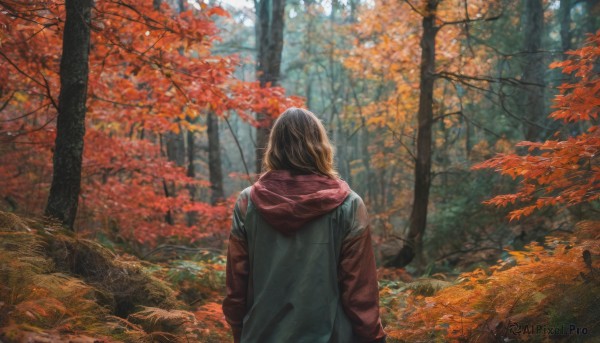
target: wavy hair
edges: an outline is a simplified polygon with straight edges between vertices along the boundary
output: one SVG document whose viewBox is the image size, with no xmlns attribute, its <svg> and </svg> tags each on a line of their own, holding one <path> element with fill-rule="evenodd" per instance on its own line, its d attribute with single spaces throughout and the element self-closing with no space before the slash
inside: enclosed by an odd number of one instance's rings
<svg viewBox="0 0 600 343">
<path fill-rule="evenodd" d="M 274 170 L 288 170 L 301 173 L 314 173 L 323 175 L 333 179 L 340 178 L 334 166 L 334 152 L 326 131 L 320 120 L 311 112 L 305 109 L 291 107 L 278 117 L 271 131 L 263 162 L 263 172 Z"/>
</svg>

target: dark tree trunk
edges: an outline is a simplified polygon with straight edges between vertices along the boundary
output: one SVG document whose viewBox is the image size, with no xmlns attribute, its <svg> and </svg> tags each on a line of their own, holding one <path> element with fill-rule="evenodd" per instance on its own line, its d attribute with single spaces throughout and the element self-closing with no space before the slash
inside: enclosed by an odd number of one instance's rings
<svg viewBox="0 0 600 343">
<path fill-rule="evenodd" d="M 357 21 L 356 20 L 357 14 L 356 16 L 358 6 L 360 2 L 357 0 L 350 0 L 349 3 L 350 11 L 350 15 L 349 15 L 347 20 L 349 23 L 353 23 Z"/>
<path fill-rule="evenodd" d="M 420 90 L 418 116 L 417 151 L 415 164 L 413 205 L 409 221 L 409 228 L 405 243 L 397 255 L 387 264 L 390 266 L 403 267 L 410 263 L 417 256 L 422 256 L 422 243 L 426 225 L 429 195 L 431 180 L 432 140 L 433 112 L 433 99 L 435 64 L 435 39 L 438 29 L 435 25 L 435 19 L 438 0 L 428 0 L 422 23 L 423 29 L 421 40 Z"/>
<path fill-rule="evenodd" d="M 187 131 L 187 149 L 188 159 L 187 176 L 191 178 L 195 178 L 195 146 L 194 131 Z M 195 212 L 187 212 L 187 222 L 188 226 L 194 225 L 197 219 Z M 195 202 L 197 190 L 195 185 L 189 185 L 188 188 L 191 202 Z M 195 123 L 196 119 L 192 122 Z"/>
<path fill-rule="evenodd" d="M 364 170 L 364 181 L 363 183 L 364 187 L 363 196 L 367 199 L 371 201 L 375 202 L 376 196 L 376 192 L 373 192 L 374 188 L 375 179 L 374 174 L 371 168 L 371 160 L 369 150 L 370 141 L 369 136 L 369 132 L 367 126 L 365 117 L 361 115 L 361 130 L 360 139 L 362 159 Z"/>
<path fill-rule="evenodd" d="M 560 28 L 561 42 L 563 53 L 571 49 L 571 31 L 570 27 L 571 23 L 571 18 L 570 14 L 571 10 L 571 0 L 561 0 L 560 3 L 559 18 L 560 16 Z M 565 57 L 568 55 L 564 55 Z"/>
<path fill-rule="evenodd" d="M 283 45 L 283 37 L 285 0 L 260 0 L 255 2 L 258 21 L 256 26 L 257 62 L 257 77 L 262 88 L 268 85 L 274 86 L 278 84 L 280 76 L 280 70 Z M 259 174 L 262 169 L 262 162 L 270 131 L 273 122 L 272 118 L 265 114 L 261 113 L 257 113 L 257 119 L 260 125 L 257 129 L 256 136 L 256 170 Z"/>
<path fill-rule="evenodd" d="M 523 50 L 526 54 L 526 59 L 522 79 L 525 84 L 524 89 L 524 102 L 522 109 L 526 123 L 524 123 L 524 134 L 526 140 L 533 141 L 543 138 L 545 134 L 541 127 L 546 118 L 545 112 L 544 89 L 545 85 L 544 80 L 544 55 L 541 51 L 543 30 L 543 5 L 542 0 L 525 0 L 524 43 Z"/>
<path fill-rule="evenodd" d="M 170 132 L 166 134 L 165 138 L 166 142 L 166 152 L 168 160 L 174 162 L 178 166 L 185 166 L 185 152 L 184 133 L 181 129 L 179 133 Z"/>
<path fill-rule="evenodd" d="M 600 25 L 600 20 L 598 20 L 600 17 L 600 0 L 585 0 L 585 10 L 587 14 L 584 23 L 584 29 L 583 29 L 585 33 L 594 33 L 600 28 L 599 23 Z"/>
<path fill-rule="evenodd" d="M 174 162 L 179 166 L 183 166 L 184 162 L 184 148 L 181 127 L 180 130 L 180 134 L 176 134 L 172 132 L 167 133 L 163 140 L 161 134 L 160 139 L 161 154 L 162 152 L 163 141 L 166 149 L 166 156 L 168 160 Z M 164 177 L 162 181 L 165 198 L 173 197 L 176 196 L 176 192 L 175 185 L 170 186 Z M 165 218 L 165 222 L 170 225 L 174 225 L 174 217 L 170 209 L 166 211 Z M 160 11 L 162 0 L 152 0 L 153 8 L 156 11 Z"/>
<path fill-rule="evenodd" d="M 168 160 L 175 163 L 178 166 L 185 166 L 185 153 L 184 132 L 180 129 L 179 133 L 169 132 L 165 135 L 166 155 Z M 176 197 L 178 190 L 174 182 L 169 183 L 163 179 L 163 186 L 166 199 L 167 198 L 172 197 Z M 171 210 L 168 210 L 165 216 L 165 220 L 169 225 L 174 225 L 175 219 Z"/>
<path fill-rule="evenodd" d="M 173 225 L 174 223 L 174 219 L 172 214 L 170 210 L 167 210 L 166 214 L 165 215 L 165 222 L 170 225 Z M 171 193 L 170 195 L 169 190 L 167 183 L 165 179 L 162 180 L 163 185 L 163 189 L 165 196 L 165 198 L 167 198 L 171 197 Z"/>
<path fill-rule="evenodd" d="M 214 205 L 224 200 L 223 179 L 221 159 L 221 155 L 218 118 L 212 111 L 209 111 L 207 118 L 208 149 L 209 165 L 209 178 L 211 185 L 211 204 Z"/>
<path fill-rule="evenodd" d="M 84 144 L 86 104 L 89 68 L 88 63 L 90 43 L 90 25 L 91 11 L 93 4 L 93 0 L 66 0 L 66 18 L 63 37 L 63 45 L 60 69 L 61 88 L 59 96 L 57 128 L 53 161 L 53 177 L 47 205 L 45 212 L 48 216 L 59 219 L 64 225 L 72 229 L 75 221 L 81 184 L 82 157 Z"/>
</svg>

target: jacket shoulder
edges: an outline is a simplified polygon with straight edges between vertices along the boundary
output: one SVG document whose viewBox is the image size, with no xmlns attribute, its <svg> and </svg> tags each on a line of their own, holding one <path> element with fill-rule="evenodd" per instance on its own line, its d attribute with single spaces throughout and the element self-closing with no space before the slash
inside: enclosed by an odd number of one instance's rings
<svg viewBox="0 0 600 343">
<path fill-rule="evenodd" d="M 239 238 L 244 238 L 246 235 L 245 222 L 248 206 L 250 199 L 250 193 L 251 187 L 247 187 L 240 193 L 235 203 L 234 207 L 232 225 L 231 234 Z"/>
<path fill-rule="evenodd" d="M 240 193 L 235 204 L 236 210 L 238 210 L 245 215 L 247 210 L 248 204 L 250 200 L 250 195 L 252 186 L 250 186 L 241 191 Z"/>
<path fill-rule="evenodd" d="M 369 222 L 367 209 L 361 197 L 355 192 L 351 191 L 340 207 L 343 220 L 345 224 L 345 234 L 344 232 L 345 239 L 355 237 L 363 233 L 369 227 Z"/>
<path fill-rule="evenodd" d="M 355 210 L 359 208 L 359 207 L 363 207 L 365 206 L 363 200 L 360 195 L 359 195 L 355 192 L 352 189 L 349 194 L 345 199 L 340 206 L 343 208 L 341 209 L 347 210 L 344 212 L 348 212 L 348 210 Z"/>
<path fill-rule="evenodd" d="M 241 194 L 240 192 L 240 197 L 244 196 L 244 197 L 248 198 L 250 197 L 250 193 L 252 188 L 252 186 L 249 186 L 242 190 Z"/>
<path fill-rule="evenodd" d="M 349 202 L 363 202 L 362 198 L 356 192 L 352 190 L 351 189 L 349 194 L 344 201 L 344 203 Z"/>
</svg>

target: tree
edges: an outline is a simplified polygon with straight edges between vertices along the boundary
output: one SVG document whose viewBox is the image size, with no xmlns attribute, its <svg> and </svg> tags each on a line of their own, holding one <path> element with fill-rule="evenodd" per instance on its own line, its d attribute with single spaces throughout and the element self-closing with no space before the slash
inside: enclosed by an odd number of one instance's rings
<svg viewBox="0 0 600 343">
<path fill-rule="evenodd" d="M 57 218 L 66 226 L 72 229 L 76 216 L 81 185 L 82 159 L 84 144 L 86 105 L 88 82 L 88 60 L 90 44 L 91 9 L 93 5 L 93 0 L 67 0 L 65 4 L 66 10 L 66 17 L 64 29 L 62 54 L 60 66 L 60 76 L 61 86 L 59 98 L 56 137 L 53 162 L 54 167 L 53 176 L 46 211 L 46 215 Z"/>
<path fill-rule="evenodd" d="M 578 50 L 567 52 L 569 59 L 551 64 L 552 68 L 562 68 L 563 73 L 573 76 L 574 80 L 566 83 L 559 87 L 560 93 L 555 97 L 554 110 L 550 117 L 567 125 L 574 123 L 585 123 L 588 127 L 587 131 L 578 135 L 559 139 L 561 134 L 557 131 L 555 138 L 541 142 L 524 141 L 516 145 L 528 149 L 529 154 L 499 154 L 493 158 L 474 166 L 474 169 L 494 169 L 504 175 L 510 176 L 514 179 L 520 178 L 520 183 L 516 193 L 499 195 L 486 202 L 498 206 L 506 206 L 510 204 L 518 204 L 518 208 L 510 212 L 510 220 L 516 220 L 544 207 L 558 205 L 574 206 L 583 203 L 590 203 L 600 199 L 600 165 L 597 160 L 600 153 L 600 126 L 596 124 L 600 111 L 600 99 L 597 94 L 600 89 L 600 79 L 597 69 L 600 53 L 600 31 L 588 39 L 587 44 Z"/>
<path fill-rule="evenodd" d="M 281 59 L 283 47 L 283 35 L 285 12 L 285 0 L 257 0 L 255 3 L 258 23 L 256 25 L 257 65 L 256 69 L 259 82 L 261 87 L 277 86 L 280 76 Z M 262 161 L 272 123 L 272 117 L 265 113 L 258 112 L 257 117 L 258 125 L 256 135 L 256 170 L 258 174 L 262 169 Z"/>
<path fill-rule="evenodd" d="M 218 117 L 213 113 L 210 110 L 207 115 L 208 154 L 209 175 L 211 194 L 210 200 L 213 205 L 217 204 L 225 199 L 223 187 L 223 175 L 221 161 L 221 149 L 219 135 L 219 126 Z"/>
<path fill-rule="evenodd" d="M 389 144 L 404 152 L 409 165 L 413 165 L 413 201 L 402 248 L 387 264 L 400 267 L 406 266 L 416 257 L 421 257 L 423 240 L 426 229 L 430 192 L 432 181 L 432 158 L 436 150 L 432 146 L 435 142 L 434 123 L 441 122 L 453 126 L 460 125 L 462 120 L 471 122 L 464 110 L 464 86 L 480 89 L 483 78 L 473 74 L 486 71 L 477 61 L 485 55 L 480 52 L 475 52 L 471 44 L 470 24 L 495 20 L 498 16 L 488 15 L 494 8 L 494 2 L 468 2 L 443 2 L 432 0 L 416 4 L 410 1 L 400 3 L 381 1 L 377 3 L 380 7 L 367 14 L 363 20 L 364 26 L 359 28 L 359 50 L 352 55 L 362 56 L 367 62 L 357 62 L 354 56 L 349 59 L 349 67 L 366 69 L 366 76 L 393 82 L 391 87 L 383 82 L 373 104 L 369 104 L 366 123 L 386 128 Z M 421 48 L 420 59 L 416 58 L 414 53 L 417 41 Z M 402 21 L 386 13 L 403 13 Z M 438 43 L 442 46 L 440 56 L 436 56 Z M 422 30 L 414 28 L 418 19 Z M 441 71 L 436 69 L 438 62 L 442 65 Z M 387 157 L 384 153 L 381 159 L 385 161 Z M 394 161 L 400 154 L 395 152 Z M 421 268 L 423 258 L 419 258 Z M 397 163 L 407 164 L 403 161 Z"/>
<path fill-rule="evenodd" d="M 571 49 L 571 40 L 572 36 L 571 31 L 571 11 L 572 5 L 571 0 L 561 0 L 560 3 L 559 17 L 560 19 L 560 29 L 561 43 L 562 51 L 566 52 Z"/>
<path fill-rule="evenodd" d="M 544 99 L 544 90 L 545 86 L 544 75 L 545 68 L 544 59 L 544 55 L 542 51 L 542 40 L 544 24 L 544 13 L 542 0 L 524 0 L 524 8 L 523 39 L 523 51 L 525 54 L 525 62 L 522 79 L 524 91 L 524 102 L 520 109 L 524 112 L 525 123 L 524 124 L 524 131 L 525 139 L 533 141 L 543 137 L 545 133 L 539 128 L 543 127 L 541 120 L 545 119 L 545 113 L 546 107 Z"/>
<path fill-rule="evenodd" d="M 411 262 L 416 254 L 420 253 L 422 249 L 423 234 L 425 232 L 431 180 L 432 132 L 433 120 L 433 97 L 435 74 L 435 60 L 436 46 L 435 41 L 438 28 L 435 23 L 438 0 L 427 0 L 422 21 L 423 30 L 420 43 L 421 49 L 420 79 L 419 90 L 419 104 L 417 118 L 418 124 L 414 176 L 413 206 L 409 220 L 409 228 L 405 244 L 390 264 L 404 266 Z"/>
<path fill-rule="evenodd" d="M 239 59 L 232 56 L 217 56 L 210 51 L 217 32 L 212 15 L 229 15 L 222 9 L 205 7 L 176 14 L 164 1 L 158 12 L 150 1 L 129 0 L 125 2 L 97 1 L 94 6 L 94 15 L 90 25 L 89 80 L 79 213 L 80 223 L 92 233 L 101 231 L 117 241 L 127 240 L 135 251 L 166 241 L 195 242 L 216 232 L 225 232 L 228 227 L 227 202 L 217 206 L 191 199 L 189 189 L 206 189 L 210 187 L 208 173 L 196 173 L 195 177 L 187 176 L 186 169 L 165 157 L 161 138 L 170 133 L 201 132 L 205 130 L 198 119 L 211 108 L 216 116 L 224 117 L 235 114 L 247 122 L 256 123 L 251 114 L 258 112 L 274 115 L 299 101 L 286 97 L 282 88 L 263 87 L 257 82 L 244 82 L 232 76 Z M 65 13 L 60 1 L 32 2 L 0 1 L 0 60 L 9 68 L 0 68 L 0 160 L 0 200 L 15 211 L 33 213 L 44 210 L 38 199 L 46 197 L 50 176 L 47 171 L 51 169 L 51 142 L 56 139 L 54 121 L 56 114 L 54 92 L 59 86 L 59 61 Z M 192 226 L 187 225 L 190 212 L 196 214 L 197 222 Z M 165 193 L 165 183 L 172 191 Z M 171 218 L 165 222 L 166 212 Z"/>
<path fill-rule="evenodd" d="M 586 340 L 598 336 L 597 311 L 598 297 L 600 292 L 599 261 L 594 258 L 600 251 L 600 223 L 597 217 L 569 226 L 569 230 L 557 231 L 546 237 L 543 243 L 534 241 L 520 251 L 508 250 L 508 257 L 489 267 L 462 274 L 452 283 L 436 279 L 418 280 L 428 282 L 427 292 L 401 284 L 404 298 L 400 309 L 389 306 L 389 337 L 403 341 L 417 341 L 429 336 L 451 341 L 491 341 L 519 339 L 525 331 L 518 325 L 535 322 L 540 325 L 557 326 L 566 318 L 586 328 Z M 520 185 L 515 193 L 495 197 L 487 203 L 502 206 L 514 203 L 518 208 L 510 213 L 511 220 L 534 215 L 535 210 L 545 207 L 560 207 L 586 203 L 595 207 L 600 196 L 600 164 L 597 157 L 600 152 L 600 127 L 597 120 L 600 114 L 600 75 L 597 68 L 600 57 L 600 30 L 581 49 L 567 52 L 570 59 L 553 63 L 550 67 L 559 68 L 571 78 L 559 88 L 560 94 L 554 98 L 554 112 L 549 116 L 566 127 L 581 121 L 588 126 L 587 132 L 573 136 L 541 142 L 522 142 L 517 145 L 529 148 L 529 153 L 515 154 L 501 154 L 474 167 L 476 169 L 494 169 L 502 174 L 520 179 Z M 398 292 L 386 286 L 381 293 L 384 302 L 397 302 Z M 550 334 L 547 338 L 559 336 Z"/>
</svg>

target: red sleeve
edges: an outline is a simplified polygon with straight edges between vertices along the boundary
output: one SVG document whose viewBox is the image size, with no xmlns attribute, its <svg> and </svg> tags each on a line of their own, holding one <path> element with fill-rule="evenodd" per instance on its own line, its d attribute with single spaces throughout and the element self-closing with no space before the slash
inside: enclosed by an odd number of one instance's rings
<svg viewBox="0 0 600 343">
<path fill-rule="evenodd" d="M 381 324 L 379 309 L 379 293 L 375 261 L 368 222 L 368 218 L 364 204 L 360 201 L 354 211 L 355 215 L 350 235 L 343 241 L 340 258 L 339 278 L 343 308 L 352 324 L 354 334 L 363 342 L 374 342 L 384 341 L 386 335 Z"/>
<path fill-rule="evenodd" d="M 236 237 L 231 235 L 229 240 L 229 244 L 227 256 L 226 277 L 226 296 L 223 303 L 223 309 L 227 322 L 231 325 L 234 338 L 234 342 L 239 342 L 241 334 L 243 319 L 246 313 L 247 292 L 248 284 L 249 267 L 247 245 L 245 241 Z"/>
<path fill-rule="evenodd" d="M 247 310 L 246 306 L 247 302 L 249 272 L 249 259 L 247 242 L 245 236 L 245 224 L 244 224 L 248 201 L 247 191 L 245 190 L 239 197 L 234 209 L 231 234 L 230 235 L 227 255 L 226 274 L 226 295 L 222 306 L 225 317 L 227 321 L 231 326 L 234 338 L 234 342 L 239 342 L 241 337 L 243 322 Z"/>
</svg>

